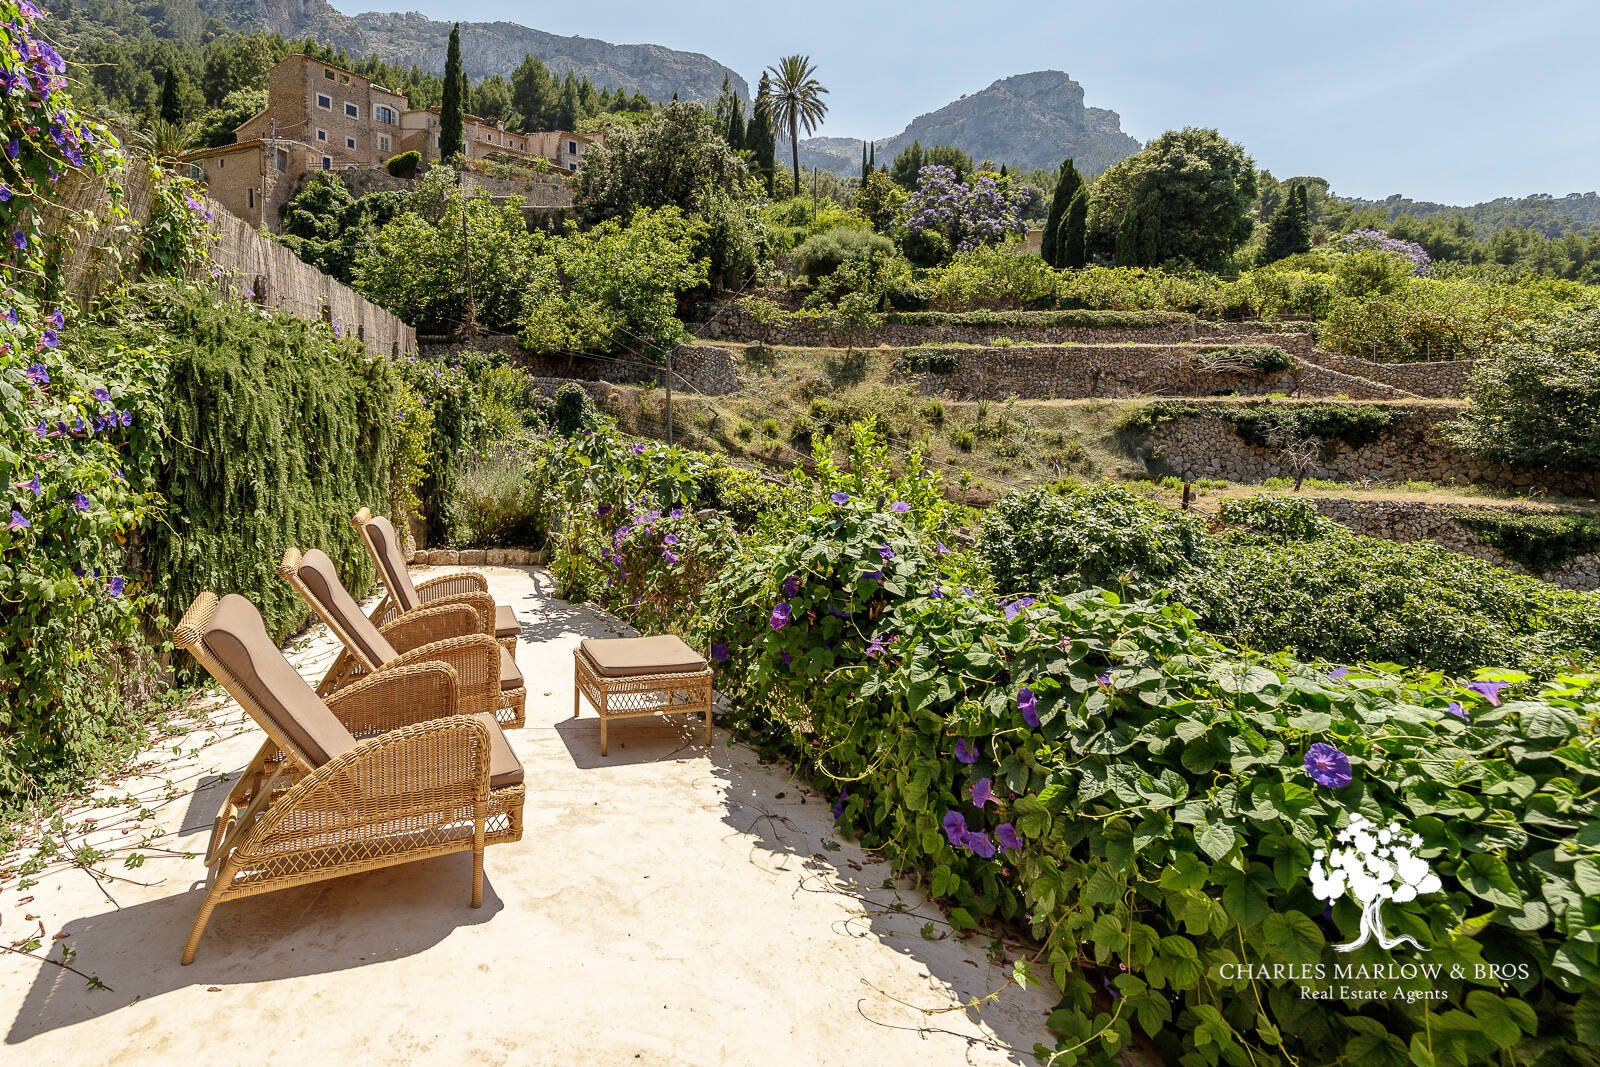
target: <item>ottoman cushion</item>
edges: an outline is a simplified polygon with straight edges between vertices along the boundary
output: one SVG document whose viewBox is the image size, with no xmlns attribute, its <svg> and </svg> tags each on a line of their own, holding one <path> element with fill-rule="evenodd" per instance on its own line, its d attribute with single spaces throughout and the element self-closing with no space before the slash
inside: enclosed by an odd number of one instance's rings
<svg viewBox="0 0 1600 1067">
<path fill-rule="evenodd" d="M 692 673 L 706 669 L 706 661 L 674 634 L 631 638 L 605 639 L 587 639 L 581 642 L 581 651 L 599 676 L 612 678 L 631 677 L 645 675 Z"/>
</svg>

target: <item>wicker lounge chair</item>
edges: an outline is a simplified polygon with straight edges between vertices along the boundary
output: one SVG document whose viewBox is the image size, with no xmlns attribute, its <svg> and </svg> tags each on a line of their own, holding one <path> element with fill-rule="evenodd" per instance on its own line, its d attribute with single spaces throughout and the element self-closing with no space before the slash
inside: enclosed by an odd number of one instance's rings
<svg viewBox="0 0 1600 1067">
<path fill-rule="evenodd" d="M 363 613 L 352 595 L 344 587 L 330 558 L 315 548 L 303 554 L 290 547 L 280 564 L 280 573 L 340 640 L 345 647 L 317 688 L 318 695 L 327 695 L 381 668 L 437 659 L 451 664 L 460 675 L 462 709 L 468 713 L 493 712 L 504 727 L 521 727 L 525 721 L 526 685 L 512 655 L 487 632 L 482 613 L 472 602 L 452 601 L 398 615 L 381 627 Z"/>
<path fill-rule="evenodd" d="M 412 582 L 397 533 L 387 518 L 372 515 L 369 509 L 363 507 L 352 519 L 375 565 L 388 594 L 372 617 L 380 627 L 402 613 L 454 601 L 458 597 L 477 595 L 487 597 L 487 581 L 483 575 L 472 572 L 463 572 L 435 577 L 415 586 Z M 490 603 L 494 612 L 494 635 L 513 654 L 521 630 L 512 608 L 507 605 L 494 605 L 491 598 Z"/>
<path fill-rule="evenodd" d="M 205 858 L 209 871 L 207 892 L 181 956 L 183 965 L 191 962 L 212 911 L 222 901 L 461 851 L 473 851 L 472 908 L 481 907 L 484 846 L 521 839 L 524 796 L 523 769 L 490 714 L 461 715 L 457 671 L 443 662 L 420 662 L 378 671 L 322 700 L 270 640 L 255 606 L 242 596 L 198 595 L 174 632 L 174 644 L 189 651 L 269 736 L 236 785 L 215 823 Z"/>
</svg>

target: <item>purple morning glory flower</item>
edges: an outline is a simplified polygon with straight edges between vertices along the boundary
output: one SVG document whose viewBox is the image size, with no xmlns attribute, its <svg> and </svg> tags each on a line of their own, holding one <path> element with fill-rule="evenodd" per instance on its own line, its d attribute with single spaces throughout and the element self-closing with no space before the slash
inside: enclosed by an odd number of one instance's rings
<svg viewBox="0 0 1600 1067">
<path fill-rule="evenodd" d="M 837 820 L 842 816 L 848 795 L 848 789 L 841 789 L 840 793 L 833 804 L 832 811 L 833 818 Z"/>
<path fill-rule="evenodd" d="M 603 518 L 607 516 L 612 512 L 612 505 L 601 503 L 597 508 L 597 516 Z"/>
<path fill-rule="evenodd" d="M 118 413 L 117 417 L 123 427 L 131 426 L 134 419 L 132 411 L 125 410 Z"/>
<path fill-rule="evenodd" d="M 964 737 L 956 740 L 955 749 L 955 757 L 958 762 L 969 765 L 975 763 L 979 755 L 978 748 L 975 742 L 970 742 Z"/>
<path fill-rule="evenodd" d="M 792 654 L 786 650 L 780 651 L 780 659 L 785 667 L 791 667 L 793 662 Z"/>
<path fill-rule="evenodd" d="M 6 185 L 0 182 L 0 202 L 9 202 L 12 198 L 12 190 Z"/>
<path fill-rule="evenodd" d="M 1304 759 L 1305 772 L 1318 784 L 1331 789 L 1341 789 L 1352 781 L 1352 775 L 1348 756 L 1333 746 L 1318 741 L 1309 748 Z"/>
<path fill-rule="evenodd" d="M 1001 823 L 996 829 L 995 834 L 1001 851 L 1019 851 L 1022 847 L 1022 843 L 1012 823 Z"/>
<path fill-rule="evenodd" d="M 1036 599 L 1030 596 L 1026 596 L 1002 605 L 1005 618 L 1009 621 L 1015 618 L 1029 607 L 1036 603 Z"/>
<path fill-rule="evenodd" d="M 27 528 L 32 524 L 18 511 L 13 509 L 11 513 L 11 519 L 6 528 L 6 529 Z"/>
<path fill-rule="evenodd" d="M 64 313 L 58 308 L 53 310 L 47 318 L 57 329 L 64 328 Z"/>
<path fill-rule="evenodd" d="M 51 380 L 47 368 L 41 363 L 34 363 L 27 368 L 26 375 L 33 384 L 40 386 L 48 384 Z"/>
<path fill-rule="evenodd" d="M 1509 683 L 1490 681 L 1476 681 L 1468 684 L 1467 688 L 1479 694 L 1493 706 L 1499 706 L 1501 703 L 1500 692 L 1507 687 Z"/>
<path fill-rule="evenodd" d="M 949 554 L 951 550 L 941 541 L 937 543 L 935 550 L 936 554 L 941 556 Z"/>
<path fill-rule="evenodd" d="M 679 541 L 676 535 L 670 533 L 663 537 L 663 544 L 670 547 L 674 547 L 678 545 Z"/>
<path fill-rule="evenodd" d="M 119 575 L 111 578 L 108 584 L 108 592 L 113 597 L 122 597 L 125 587 L 126 579 Z"/>
<path fill-rule="evenodd" d="M 673 507 L 668 514 L 668 517 L 675 520 L 683 518 L 684 513 L 682 508 Z"/>
<path fill-rule="evenodd" d="M 967 827 L 964 815 L 960 811 L 951 810 L 943 817 L 942 825 L 947 838 L 952 845 L 961 846 L 967 834 Z"/>
<path fill-rule="evenodd" d="M 724 662 L 728 660 L 730 653 L 728 645 L 722 642 L 713 642 L 710 647 L 710 656 L 714 662 Z"/>
<path fill-rule="evenodd" d="M 888 507 L 891 512 L 903 514 L 911 511 L 911 506 L 906 501 L 895 501 Z"/>
<path fill-rule="evenodd" d="M 1465 721 L 1469 719 L 1469 715 L 1460 702 L 1452 701 L 1446 709 L 1448 713 L 1457 717 Z"/>
<path fill-rule="evenodd" d="M 42 495 L 42 485 L 39 477 L 36 473 L 28 482 L 21 483 L 23 487 L 29 489 L 37 496 Z"/>
<path fill-rule="evenodd" d="M 940 586 L 936 585 L 930 592 L 929 596 L 934 599 L 943 599 L 946 595 Z"/>
<path fill-rule="evenodd" d="M 663 549 L 662 554 L 662 558 L 668 564 L 677 564 L 680 560 L 678 554 L 669 549 Z"/>
<path fill-rule="evenodd" d="M 991 859 L 997 854 L 994 846 L 987 834 L 980 832 L 970 832 L 965 835 L 962 843 L 973 853 L 981 858 Z"/>
<path fill-rule="evenodd" d="M 1342 666 L 1338 666 L 1327 672 L 1330 679 L 1337 681 L 1341 680 L 1347 676 L 1350 672 L 1350 668 Z"/>
<path fill-rule="evenodd" d="M 864 654 L 869 658 L 873 658 L 879 655 L 886 650 L 887 645 L 883 639 L 878 637 L 873 637 L 864 650 Z"/>
<path fill-rule="evenodd" d="M 850 499 L 849 494 L 842 491 L 836 491 L 830 495 L 831 501 L 837 505 L 842 505 L 847 503 Z"/>
<path fill-rule="evenodd" d="M 865 574 L 863 578 L 880 583 L 883 579 L 883 572 L 880 570 L 875 570 Z"/>
<path fill-rule="evenodd" d="M 998 805 L 999 801 L 994 795 L 992 789 L 992 780 L 985 776 L 973 783 L 970 793 L 972 804 L 976 807 L 981 808 L 985 805 L 992 802 Z"/>
<path fill-rule="evenodd" d="M 85 494 L 81 492 L 76 492 L 73 497 L 74 505 L 79 511 L 88 511 L 91 506 L 90 498 Z"/>
<path fill-rule="evenodd" d="M 96 388 L 92 394 L 95 399 L 103 403 L 108 403 L 112 400 L 109 391 L 104 388 Z"/>
<path fill-rule="evenodd" d="M 1109 672 L 1104 672 L 1097 676 L 1097 682 L 1102 686 L 1109 687 L 1111 684 L 1111 676 Z"/>
<path fill-rule="evenodd" d="M 1036 728 L 1041 724 L 1037 712 L 1037 695 L 1029 688 L 1025 687 L 1020 690 L 1017 700 L 1018 707 L 1025 722 L 1031 727 Z"/>
<path fill-rule="evenodd" d="M 9 139 L 5 147 L 6 156 L 13 160 L 17 159 L 20 152 L 20 144 L 17 138 L 14 137 Z"/>
<path fill-rule="evenodd" d="M 646 446 L 642 444 L 637 444 L 632 447 L 632 453 L 635 455 L 643 455 L 646 451 Z"/>
<path fill-rule="evenodd" d="M 881 545 L 878 549 L 878 553 L 884 561 L 892 560 L 895 556 L 894 551 L 887 545 Z"/>
<path fill-rule="evenodd" d="M 15 231 L 12 236 L 11 241 L 14 247 L 19 250 L 25 250 L 29 244 L 27 235 L 21 231 Z"/>
<path fill-rule="evenodd" d="M 799 579 L 795 576 L 791 575 L 785 579 L 782 585 L 782 593 L 787 598 L 792 598 L 799 593 L 801 586 Z"/>
<path fill-rule="evenodd" d="M 790 620 L 792 609 L 788 603 L 780 601 L 772 609 L 768 622 L 771 629 L 775 631 L 779 631 L 786 627 Z"/>
</svg>

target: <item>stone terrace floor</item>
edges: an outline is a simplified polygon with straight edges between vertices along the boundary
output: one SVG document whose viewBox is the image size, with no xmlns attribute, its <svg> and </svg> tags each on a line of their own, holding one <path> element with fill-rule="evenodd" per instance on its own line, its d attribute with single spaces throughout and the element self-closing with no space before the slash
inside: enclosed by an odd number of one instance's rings
<svg viewBox="0 0 1600 1067">
<path fill-rule="evenodd" d="M 1010 988 L 976 1012 L 960 1006 L 1002 987 L 1021 946 L 952 936 L 941 911 L 879 860 L 834 833 L 829 801 L 718 732 L 708 753 L 691 717 L 614 723 L 609 758 L 600 758 L 594 711 L 572 720 L 572 649 L 581 638 L 630 632 L 600 611 L 554 599 L 548 574 L 536 568 L 483 568 L 497 601 L 513 604 L 524 626 L 518 661 L 528 680 L 528 727 L 508 735 L 527 772 L 525 838 L 487 850 L 484 907 L 469 909 L 470 855 L 460 854 L 221 904 L 189 968 L 177 958 L 201 898 L 204 843 L 230 782 L 261 742 L 260 731 L 215 689 L 192 708 L 193 719 L 152 748 L 136 775 L 100 785 L 96 807 L 71 812 L 67 839 L 108 853 L 87 868 L 58 863 L 26 890 L 0 885 L 0 945 L 42 932 L 43 950 L 110 988 L 90 988 L 82 975 L 24 955 L 0 954 L 0 1063 L 53 1064 L 209 1062 L 499 1064 L 982 1064 L 1027 1062 L 1055 998 L 1052 990 Z M 336 647 L 320 626 L 296 642 L 290 658 L 309 679 L 321 678 Z M 122 861 L 135 851 L 147 859 L 132 869 Z"/>
</svg>

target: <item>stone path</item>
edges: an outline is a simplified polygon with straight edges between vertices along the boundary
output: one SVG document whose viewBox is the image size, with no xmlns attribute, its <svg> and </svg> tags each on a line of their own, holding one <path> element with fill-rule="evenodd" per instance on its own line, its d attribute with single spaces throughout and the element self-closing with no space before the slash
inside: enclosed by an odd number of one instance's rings
<svg viewBox="0 0 1600 1067">
<path fill-rule="evenodd" d="M 524 840 L 488 850 L 484 907 L 469 909 L 470 857 L 460 854 L 221 905 L 190 968 L 177 958 L 200 898 L 201 852 L 231 779 L 259 745 L 260 734 L 234 703 L 213 697 L 149 753 L 141 775 L 103 785 L 96 807 L 67 815 L 65 839 L 106 853 L 86 868 L 58 861 L 21 890 L 14 872 L 0 888 L 0 945 L 38 934 L 52 961 L 69 952 L 72 971 L 17 954 L 0 955 L 1 1063 L 56 1064 L 206 1062 L 492 1064 L 982 1064 L 1027 1062 L 1055 998 L 1052 990 L 1009 988 L 977 1012 L 959 1007 L 1002 987 L 1021 946 L 952 936 L 940 910 L 853 843 L 835 838 L 827 800 L 718 733 L 708 753 L 688 720 L 638 720 L 613 727 L 610 757 L 600 758 L 593 711 L 571 720 L 571 650 L 580 638 L 625 632 L 604 614 L 553 599 L 548 574 L 533 568 L 485 568 L 497 601 L 513 604 L 524 626 L 518 660 L 529 682 L 528 728 L 508 734 L 528 773 Z M 332 660 L 331 638 L 317 629 L 291 655 L 314 680 Z"/>
</svg>

